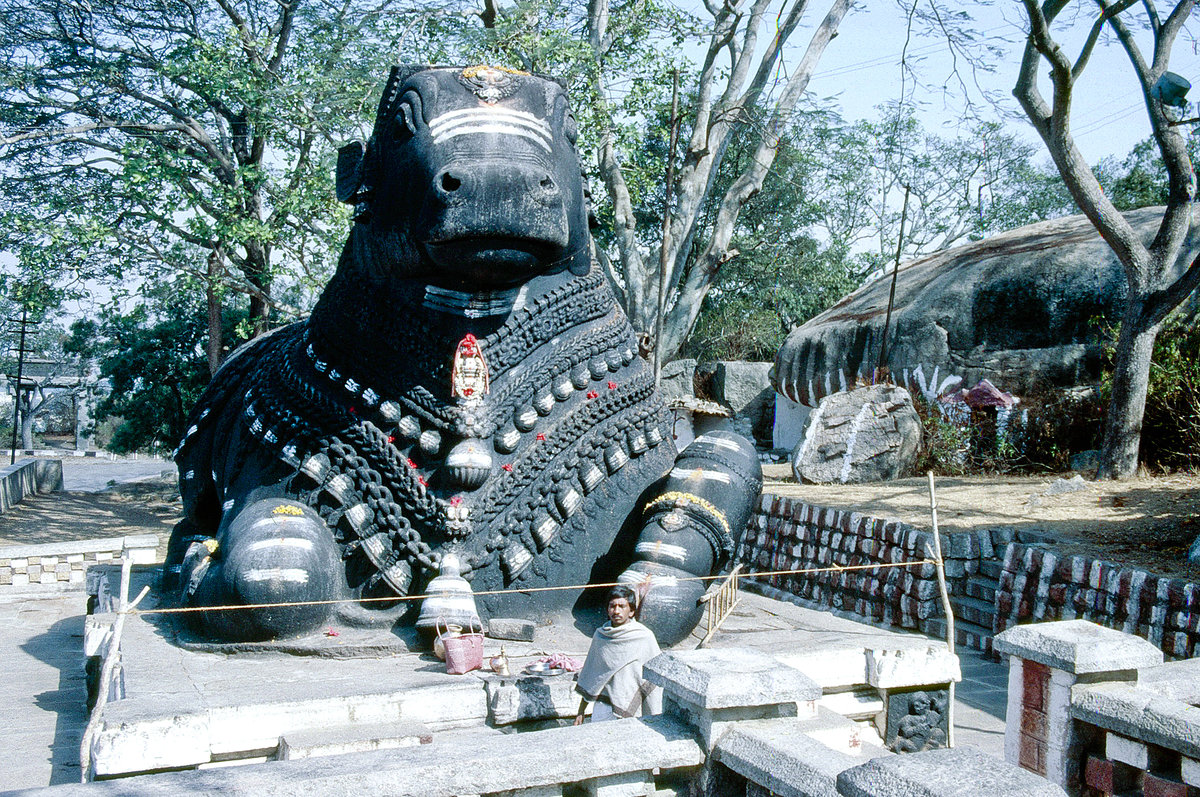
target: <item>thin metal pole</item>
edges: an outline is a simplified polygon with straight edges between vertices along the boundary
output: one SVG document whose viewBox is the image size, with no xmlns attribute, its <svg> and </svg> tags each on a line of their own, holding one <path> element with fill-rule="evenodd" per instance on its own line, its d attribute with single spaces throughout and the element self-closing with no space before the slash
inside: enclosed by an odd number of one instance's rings
<svg viewBox="0 0 1200 797">
<path fill-rule="evenodd" d="M 904 229 L 906 222 L 910 193 L 910 187 L 906 185 L 899 230 L 898 241 L 894 261 L 894 266 L 884 327 L 881 343 L 880 355 L 876 370 L 876 383 L 886 364 L 889 332 L 898 275 L 898 269 L 903 245 Z"/>
<path fill-rule="evenodd" d="M 658 289 L 655 325 L 654 358 L 654 384 L 658 387 L 662 365 L 662 340 L 667 301 L 668 263 L 667 255 L 670 233 L 670 210 L 674 177 L 674 156 L 678 138 L 678 92 L 679 76 L 678 69 L 673 69 L 672 107 L 671 111 L 669 145 L 667 156 L 667 170 L 664 194 Z"/>
<path fill-rule="evenodd" d="M 18 351 L 18 365 L 14 395 L 14 413 L 11 445 L 10 464 L 15 464 L 15 456 L 17 448 L 17 441 L 20 413 L 21 387 L 25 354 L 26 331 L 28 322 L 28 306 L 23 304 L 22 311 L 20 339 Z"/>
</svg>

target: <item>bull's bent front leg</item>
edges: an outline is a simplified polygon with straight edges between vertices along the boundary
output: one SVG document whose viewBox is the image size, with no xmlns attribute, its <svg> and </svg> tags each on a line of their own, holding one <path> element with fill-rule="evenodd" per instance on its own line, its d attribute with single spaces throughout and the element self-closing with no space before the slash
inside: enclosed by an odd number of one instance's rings
<svg viewBox="0 0 1200 797">
<path fill-rule="evenodd" d="M 191 543 L 180 570 L 181 603 L 186 606 L 222 607 L 202 612 L 192 625 L 210 635 L 228 640 L 262 640 L 312 631 L 326 622 L 333 610 L 333 601 L 344 597 L 336 580 L 341 556 L 323 520 L 310 508 L 293 500 L 271 498 L 257 501 L 240 512 L 225 531 L 216 538 Z"/>
<path fill-rule="evenodd" d="M 698 623 L 704 610 L 699 600 L 707 589 L 706 582 L 696 577 L 716 574 L 732 554 L 735 540 L 743 532 L 762 487 L 761 466 L 751 443 L 739 435 L 721 431 L 701 435 L 679 455 L 660 495 L 650 500 L 645 509 L 643 525 L 635 550 L 636 561 L 619 577 L 623 583 L 644 584 L 649 576 L 650 585 L 639 611 L 640 620 L 654 631 L 661 645 L 673 645 L 686 637 Z"/>
</svg>

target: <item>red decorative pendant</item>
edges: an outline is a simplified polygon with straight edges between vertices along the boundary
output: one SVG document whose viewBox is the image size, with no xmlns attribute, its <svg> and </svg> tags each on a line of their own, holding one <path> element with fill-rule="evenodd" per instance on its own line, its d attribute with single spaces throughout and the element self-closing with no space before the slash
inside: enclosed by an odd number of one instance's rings
<svg viewBox="0 0 1200 797">
<path fill-rule="evenodd" d="M 489 377 L 487 364 L 477 340 L 473 334 L 468 333 L 457 345 L 453 361 L 451 376 L 451 395 L 462 404 L 471 405 L 478 404 L 489 391 Z"/>
</svg>

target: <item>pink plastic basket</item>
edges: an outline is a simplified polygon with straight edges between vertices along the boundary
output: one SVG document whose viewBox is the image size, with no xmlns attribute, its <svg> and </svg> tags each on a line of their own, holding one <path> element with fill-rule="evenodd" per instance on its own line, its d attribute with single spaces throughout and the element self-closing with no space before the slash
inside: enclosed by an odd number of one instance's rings
<svg viewBox="0 0 1200 797">
<path fill-rule="evenodd" d="M 483 658 L 483 635 L 479 633 L 468 633 L 453 637 L 444 637 L 443 642 L 445 654 L 446 670 L 450 674 L 464 674 L 471 671 L 482 668 Z"/>
</svg>

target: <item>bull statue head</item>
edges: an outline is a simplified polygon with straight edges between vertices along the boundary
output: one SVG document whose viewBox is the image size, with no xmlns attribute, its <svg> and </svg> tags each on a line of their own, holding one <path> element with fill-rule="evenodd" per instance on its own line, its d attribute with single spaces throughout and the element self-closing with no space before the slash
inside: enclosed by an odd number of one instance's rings
<svg viewBox="0 0 1200 797">
<path fill-rule="evenodd" d="M 372 135 L 366 145 L 354 141 L 338 153 L 337 198 L 356 206 L 356 225 L 350 241 L 359 262 L 369 263 L 377 279 L 410 278 L 453 290 L 494 290 L 523 283 L 536 276 L 570 269 L 576 273 L 587 272 L 588 213 L 575 143 L 578 129 L 562 85 L 552 80 L 503 68 L 478 66 L 466 68 L 394 67 L 384 90 Z"/>
</svg>

